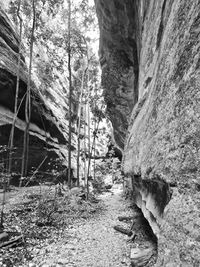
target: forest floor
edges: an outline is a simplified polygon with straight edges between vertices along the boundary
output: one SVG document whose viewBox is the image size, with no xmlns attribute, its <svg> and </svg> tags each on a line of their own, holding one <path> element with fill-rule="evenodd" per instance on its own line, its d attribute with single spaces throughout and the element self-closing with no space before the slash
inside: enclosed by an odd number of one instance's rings
<svg viewBox="0 0 200 267">
<path fill-rule="evenodd" d="M 38 196 L 38 192 L 33 194 L 33 189 L 31 188 L 23 192 L 11 193 L 7 198 L 5 210 L 5 231 L 10 232 L 18 231 L 24 235 L 25 245 L 20 245 L 13 248 L 4 248 L 0 253 L 0 266 L 55 267 L 59 267 L 63 266 L 70 267 L 116 267 L 131 266 L 130 254 L 131 248 L 139 247 L 142 248 L 155 248 L 155 240 L 153 240 L 151 231 L 144 219 L 136 208 L 132 206 L 130 201 L 125 199 L 122 195 L 122 188 L 118 185 L 114 185 L 110 191 L 102 193 L 98 198 L 99 203 L 93 203 L 83 202 L 77 206 L 77 198 L 71 197 L 73 202 L 67 202 L 70 209 L 55 213 L 53 218 L 54 222 L 50 225 L 42 224 L 46 215 L 43 210 L 49 202 L 41 203 L 40 212 L 36 211 L 32 205 L 34 197 Z M 135 235 L 134 241 L 126 235 L 116 231 L 113 227 L 117 225 L 130 229 L 132 224 Z M 153 266 L 156 255 L 156 248 L 149 262 L 146 266 Z M 132 217 L 133 220 L 119 222 L 118 216 Z M 50 203 L 50 207 L 56 203 Z M 23 203 L 21 202 L 23 196 Z"/>
</svg>

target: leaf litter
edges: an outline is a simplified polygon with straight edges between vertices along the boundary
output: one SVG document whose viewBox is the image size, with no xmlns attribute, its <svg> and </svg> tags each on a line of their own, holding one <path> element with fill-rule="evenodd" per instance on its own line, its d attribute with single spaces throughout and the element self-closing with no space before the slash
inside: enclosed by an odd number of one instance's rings
<svg viewBox="0 0 200 267">
<path fill-rule="evenodd" d="M 132 239 L 128 236 L 114 230 L 114 226 L 119 223 L 118 216 L 132 217 L 134 212 L 129 200 L 123 199 L 121 189 L 117 185 L 113 189 L 98 196 L 98 201 L 92 194 L 87 202 L 83 197 L 83 194 L 71 194 L 67 191 L 61 196 L 55 195 L 55 188 L 43 187 L 41 195 L 41 188 L 35 187 L 20 190 L 7 200 L 5 212 L 4 231 L 9 232 L 17 233 L 23 236 L 23 242 L 17 246 L 6 249 L 1 249 L 0 254 L 0 266 L 10 267 L 14 266 L 19 267 L 57 267 L 61 266 L 72 267 L 116 267 L 131 266 L 130 253 L 132 247 L 138 246 L 147 247 L 152 246 L 152 241 L 141 228 L 141 225 L 135 224 L 136 238 Z M 123 228 L 131 227 L 133 221 L 130 220 L 120 222 Z M 146 266 L 152 266 L 155 261 L 155 252 L 152 259 Z"/>
</svg>

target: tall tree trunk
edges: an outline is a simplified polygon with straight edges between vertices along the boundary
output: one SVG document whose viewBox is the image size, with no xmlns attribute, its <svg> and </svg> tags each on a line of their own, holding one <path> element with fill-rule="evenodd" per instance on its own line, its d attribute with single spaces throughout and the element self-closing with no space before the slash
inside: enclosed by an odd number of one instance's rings
<svg viewBox="0 0 200 267">
<path fill-rule="evenodd" d="M 98 121 L 96 125 L 96 127 L 93 133 L 93 140 L 91 150 L 91 152 L 89 152 L 89 155 L 92 155 L 93 150 L 96 144 L 96 136 L 98 131 L 100 120 L 101 119 L 99 116 Z M 91 160 L 91 157 L 89 156 L 88 166 L 87 179 L 89 177 L 89 173 Z"/>
<path fill-rule="evenodd" d="M 35 0 L 32 0 L 33 16 L 33 20 L 31 32 L 31 36 L 30 53 L 29 69 L 28 76 L 27 92 L 26 97 L 25 112 L 26 124 L 24 136 L 23 150 L 22 161 L 22 169 L 21 173 L 22 177 L 26 176 L 27 174 L 28 161 L 29 145 L 29 132 L 31 113 L 31 79 L 32 63 L 33 51 L 34 35 L 36 16 L 35 4 Z"/>
<path fill-rule="evenodd" d="M 89 99 L 90 95 L 89 92 L 89 88 L 86 89 L 88 90 L 87 94 L 88 92 L 87 103 L 87 112 L 88 126 L 88 150 L 90 154 L 91 141 L 90 138 L 90 106 Z M 87 80 L 87 87 L 88 87 L 89 81 L 89 75 L 88 73 Z"/>
<path fill-rule="evenodd" d="M 68 147 L 68 185 L 70 189 L 71 187 L 71 133 L 72 115 L 72 109 L 71 111 L 72 105 L 72 82 L 71 65 L 71 0 L 68 0 L 68 64 L 69 82 L 69 130 Z"/>
<path fill-rule="evenodd" d="M 87 82 L 86 86 L 87 90 L 87 114 L 88 130 L 88 155 L 89 153 L 88 165 L 87 180 L 86 179 L 87 183 L 87 197 L 88 199 L 89 191 L 89 184 L 90 168 L 90 149 L 91 145 L 90 134 L 90 106 L 89 99 L 90 95 L 89 88 L 89 74 L 88 72 L 87 78 Z"/>
<path fill-rule="evenodd" d="M 80 136 L 81 122 L 82 106 L 83 96 L 84 82 L 85 76 L 87 72 L 87 68 L 88 69 L 86 66 L 85 70 L 83 70 L 81 82 L 81 89 L 79 103 L 78 117 L 78 121 L 77 138 L 77 186 L 80 186 Z"/>
<path fill-rule="evenodd" d="M 91 158 L 93 150 L 94 148 L 94 181 L 95 179 L 95 157 L 96 141 L 96 135 L 98 130 L 100 119 L 100 117 L 97 124 L 96 119 L 96 118 L 95 116 L 94 123 L 93 139 L 91 150 L 91 152 L 89 152 L 90 157 L 89 155 L 88 173 L 88 177 L 89 175 L 89 171 Z M 96 87 L 94 88 L 95 92 L 94 97 L 95 101 L 94 99 L 95 103 L 95 111 L 96 109 L 96 98 L 97 96 Z"/>
<path fill-rule="evenodd" d="M 96 136 L 97 135 L 93 136 L 94 140 L 94 159 L 93 166 L 94 164 L 93 171 L 93 176 L 94 182 L 96 178 L 95 174 L 96 176 L 96 169 L 95 171 L 96 165 L 95 153 L 96 151 Z M 96 87 L 96 85 L 95 83 L 94 90 L 94 99 L 95 103 L 94 108 L 96 111 L 96 105 L 97 107 L 96 103 L 97 93 Z M 95 134 L 96 128 L 96 115 L 94 118 L 94 129 L 93 133 Z M 92 151 L 91 152 L 92 154 Z"/>
<path fill-rule="evenodd" d="M 94 137 L 94 159 L 93 166 L 94 164 L 93 171 L 93 178 L 95 182 L 96 176 L 95 178 L 95 173 L 96 169 L 95 171 L 96 165 L 95 155 L 96 145 L 96 137 Z M 94 132 L 95 134 L 96 126 L 96 118 L 94 118 Z M 92 151 L 91 152 L 92 154 Z"/>
<path fill-rule="evenodd" d="M 79 188 L 80 184 L 80 133 L 79 131 L 77 138 L 77 185 Z M 79 120 L 81 120 L 80 117 Z"/>
<path fill-rule="evenodd" d="M 20 71 L 20 64 L 21 58 L 20 53 L 21 55 L 22 34 L 22 19 L 20 15 L 21 0 L 19 0 L 17 12 L 17 16 L 19 20 L 20 35 L 19 40 L 18 60 L 17 69 L 17 75 L 16 88 L 15 97 L 14 112 L 13 121 L 10 135 L 9 144 L 9 153 L 8 172 L 9 176 L 8 183 L 8 189 L 10 185 L 10 175 L 12 171 L 12 160 L 13 148 L 14 138 L 14 134 L 16 119 L 18 111 L 18 99 L 19 89 Z"/>
<path fill-rule="evenodd" d="M 84 119 L 85 117 L 84 122 L 84 153 L 85 157 L 84 164 L 84 185 L 86 188 L 87 173 L 87 169 L 86 154 L 87 154 L 86 149 L 86 130 L 87 118 L 86 120 L 87 114 L 87 108 L 86 101 L 86 97 L 85 95 L 84 104 Z"/>
</svg>

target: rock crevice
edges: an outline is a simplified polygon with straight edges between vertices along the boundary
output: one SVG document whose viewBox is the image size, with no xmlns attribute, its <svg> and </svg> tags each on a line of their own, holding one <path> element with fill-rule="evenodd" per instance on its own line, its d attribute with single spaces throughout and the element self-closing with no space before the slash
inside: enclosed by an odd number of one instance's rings
<svg viewBox="0 0 200 267">
<path fill-rule="evenodd" d="M 136 7 L 135 2 L 127 1 L 122 3 L 119 1 L 101 1 L 96 1 L 97 14 L 99 19 L 100 30 L 100 61 L 102 68 L 102 84 L 105 89 L 105 97 L 107 104 L 107 111 L 114 126 L 114 135 L 120 148 L 123 149 L 124 145 L 125 137 L 129 119 L 132 109 L 138 98 L 138 90 L 137 86 L 138 82 L 138 72 L 139 68 L 138 63 L 138 58 L 139 54 L 138 49 L 138 39 L 135 38 L 137 29 L 132 27 L 136 24 Z"/>
</svg>

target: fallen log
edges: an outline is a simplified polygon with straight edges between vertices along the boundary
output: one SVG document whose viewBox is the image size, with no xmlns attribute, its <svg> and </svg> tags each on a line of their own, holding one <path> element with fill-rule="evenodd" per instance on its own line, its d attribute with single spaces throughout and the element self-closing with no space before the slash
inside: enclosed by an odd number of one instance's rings
<svg viewBox="0 0 200 267">
<path fill-rule="evenodd" d="M 5 242 L 1 244 L 0 243 L 0 248 L 9 248 L 19 245 L 23 243 L 23 237 L 22 235 L 17 237 L 16 238 L 9 241 Z"/>
<path fill-rule="evenodd" d="M 122 226 L 116 225 L 118 226 L 114 226 L 114 229 L 117 231 L 129 236 L 129 237 L 132 236 L 133 232 L 131 230 L 123 228 Z"/>
<path fill-rule="evenodd" d="M 145 249 L 137 248 L 132 248 L 131 251 L 131 266 L 134 267 L 141 267 L 146 266 L 146 265 L 149 261 L 150 259 L 153 255 L 153 250 L 150 248 Z"/>
</svg>

